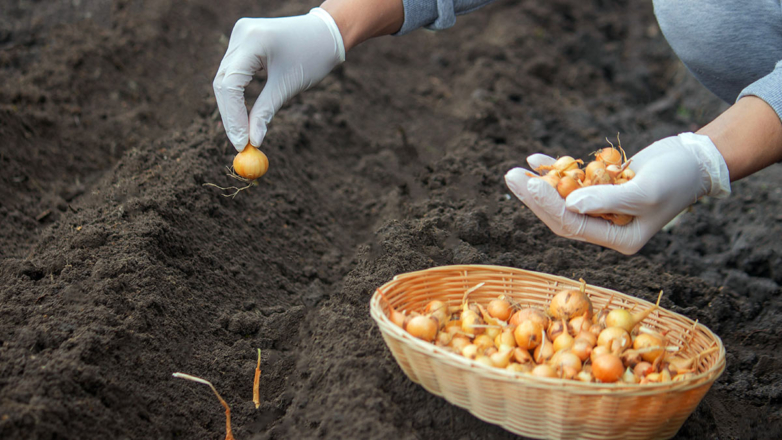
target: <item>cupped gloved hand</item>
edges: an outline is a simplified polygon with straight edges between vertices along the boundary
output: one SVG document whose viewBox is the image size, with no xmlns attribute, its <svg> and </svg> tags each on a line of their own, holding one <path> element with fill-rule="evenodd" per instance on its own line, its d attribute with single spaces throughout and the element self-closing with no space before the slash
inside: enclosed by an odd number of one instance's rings
<svg viewBox="0 0 782 440">
<path fill-rule="evenodd" d="M 345 60 L 345 49 L 339 29 L 330 14 L 321 8 L 315 8 L 305 15 L 292 17 L 265 19 L 241 18 L 234 26 L 227 51 L 221 63 L 213 83 L 217 102 L 228 137 L 240 153 L 248 143 L 260 147 L 267 131 L 267 126 L 275 114 L 290 98 L 320 82 L 333 68 Z M 256 72 L 262 69 L 267 70 L 267 82 L 248 116 L 245 105 L 244 90 Z"/>
<path fill-rule="evenodd" d="M 629 255 L 637 252 L 650 238 L 679 213 L 705 194 L 714 197 L 727 197 L 730 193 L 730 181 L 726 162 L 708 136 L 684 133 L 657 141 L 632 157 L 629 167 L 635 172 L 635 177 L 629 182 L 619 185 L 602 185 L 579 188 L 563 199 L 555 189 L 541 179 L 529 177 L 524 168 L 514 168 L 505 175 L 506 182 L 512 192 L 540 218 L 557 235 L 604 246 Z M 636 218 L 625 226 L 617 226 L 603 219 L 585 214 L 630 214 Z M 553 163 L 553 158 L 537 153 L 527 159 L 532 169 Z"/>
</svg>

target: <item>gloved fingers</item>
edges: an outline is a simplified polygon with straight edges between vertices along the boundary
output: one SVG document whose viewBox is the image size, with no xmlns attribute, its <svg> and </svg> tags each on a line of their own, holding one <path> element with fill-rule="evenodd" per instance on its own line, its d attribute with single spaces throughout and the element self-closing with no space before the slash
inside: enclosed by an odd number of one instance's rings
<svg viewBox="0 0 782 440">
<path fill-rule="evenodd" d="M 221 64 L 217 74 L 213 82 L 213 86 L 218 106 L 227 135 L 237 151 L 241 152 L 248 142 L 249 135 L 247 110 L 245 104 L 244 91 L 255 73 L 262 68 L 262 62 L 258 55 L 250 53 L 242 49 L 241 45 L 236 45 L 232 47 L 229 42 L 229 48 Z"/>
<path fill-rule="evenodd" d="M 224 126 L 229 139 L 236 149 L 240 152 L 244 149 L 248 141 L 248 119 L 244 96 L 244 88 L 252 80 L 252 74 L 240 73 L 235 73 L 228 75 L 218 76 L 213 84 L 218 105 Z"/>
<path fill-rule="evenodd" d="M 529 171 L 523 168 L 514 168 L 505 175 L 506 183 L 515 196 L 520 200 L 540 219 L 556 234 L 564 237 L 580 239 L 563 228 L 561 223 L 562 213 L 567 212 L 564 208 L 564 202 L 555 190 L 541 180 L 533 177 L 528 176 Z M 530 190 L 532 180 L 536 183 L 541 183 L 549 189 L 551 193 L 546 192 L 541 198 L 545 200 L 536 200 Z M 541 205 L 546 204 L 546 209 Z"/>
<path fill-rule="evenodd" d="M 537 210 L 533 210 L 547 225 L 556 234 L 567 238 L 571 238 L 596 244 L 613 249 L 628 255 L 637 252 L 650 237 L 645 234 L 641 221 L 636 219 L 626 226 L 617 226 L 606 220 L 575 213 L 568 211 L 565 207 L 565 202 L 553 188 L 542 180 L 532 179 L 528 183 L 528 190 L 531 199 L 529 204 L 537 205 L 546 215 L 541 215 Z"/>
<path fill-rule="evenodd" d="M 555 163 L 556 159 L 544 154 L 536 153 L 528 156 L 527 161 L 532 170 L 537 170 L 541 166 L 549 166 Z M 544 172 L 537 174 L 546 174 Z"/>
<path fill-rule="evenodd" d="M 583 240 L 579 235 L 586 221 L 587 217 L 573 214 L 566 210 L 564 201 L 555 189 L 543 180 L 531 178 L 527 183 L 526 191 L 528 195 L 524 202 L 553 232 L 562 237 L 579 239 Z"/>
<path fill-rule="evenodd" d="M 518 167 L 512 169 L 506 173 L 505 178 L 507 185 L 517 198 L 523 202 L 529 195 L 527 189 L 527 183 L 532 177 L 528 176 L 528 173 L 535 174 L 523 168 Z"/>
<path fill-rule="evenodd" d="M 597 185 L 577 189 L 570 193 L 565 202 L 568 211 L 579 214 L 625 214 L 636 216 L 647 214 L 649 210 L 654 208 L 650 195 L 637 181 L 633 180 L 619 185 Z"/>
<path fill-rule="evenodd" d="M 505 177 L 509 188 L 528 208 L 556 234 L 563 237 L 605 246 L 628 255 L 637 252 L 648 240 L 651 236 L 643 226 L 642 220 L 636 219 L 628 225 L 619 227 L 601 218 L 595 218 L 571 212 L 565 208 L 565 202 L 554 189 L 543 180 L 527 176 L 528 171 L 522 168 L 515 168 L 508 172 Z"/>
<path fill-rule="evenodd" d="M 278 75 L 270 73 L 262 91 L 252 108 L 249 115 L 249 140 L 252 145 L 259 147 L 263 141 L 267 132 L 268 125 L 276 114 L 289 98 L 300 92 L 301 87 L 296 85 L 304 75 L 299 65 L 299 71 L 295 71 L 285 74 L 281 79 Z"/>
</svg>

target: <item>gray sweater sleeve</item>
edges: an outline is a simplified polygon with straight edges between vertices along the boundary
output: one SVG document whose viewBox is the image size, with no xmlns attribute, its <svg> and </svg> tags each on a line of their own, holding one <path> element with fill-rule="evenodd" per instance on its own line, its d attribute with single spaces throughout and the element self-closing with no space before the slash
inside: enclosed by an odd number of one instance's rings
<svg viewBox="0 0 782 440">
<path fill-rule="evenodd" d="M 671 0 L 654 0 L 655 13 L 662 31 L 672 48 L 696 78 L 706 87 L 726 102 L 731 103 L 747 95 L 757 96 L 769 104 L 782 120 L 782 37 L 782 8 L 779 0 L 703 0 L 693 1 Z"/>
<path fill-rule="evenodd" d="M 457 15 L 465 14 L 473 11 L 495 0 L 403 0 L 403 4 L 405 16 L 403 25 L 396 35 L 402 35 L 408 33 L 421 27 L 426 27 L 432 30 L 439 30 L 449 28 L 455 24 L 455 20 Z"/>
<path fill-rule="evenodd" d="M 771 73 L 749 85 L 739 94 L 738 99 L 749 95 L 758 97 L 763 100 L 772 107 L 782 121 L 782 61 L 778 61 L 775 68 Z"/>
</svg>

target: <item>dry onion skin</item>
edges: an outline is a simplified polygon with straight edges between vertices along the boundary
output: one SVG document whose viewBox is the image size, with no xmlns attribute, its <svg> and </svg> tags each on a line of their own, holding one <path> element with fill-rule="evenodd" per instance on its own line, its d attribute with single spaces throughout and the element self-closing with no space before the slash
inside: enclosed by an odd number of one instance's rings
<svg viewBox="0 0 782 440">
<path fill-rule="evenodd" d="M 460 305 L 438 300 L 428 302 L 419 310 L 399 311 L 388 302 L 388 315 L 390 320 L 416 338 L 433 344 L 442 350 L 468 359 L 477 366 L 502 369 L 517 375 L 527 375 L 544 378 L 633 386 L 686 380 L 700 371 L 702 357 L 719 349 L 715 346 L 689 358 L 678 353 L 683 348 L 668 345 L 668 330 L 653 330 L 654 323 L 639 324 L 660 306 L 661 291 L 656 304 L 640 312 L 611 307 L 613 296 L 597 314 L 586 291 L 586 281 L 581 279 L 580 289 L 564 289 L 552 297 L 545 310 L 538 309 L 538 304 L 522 305 L 503 295 L 483 303 L 469 301 L 468 296 L 476 287 L 467 290 Z M 682 342 L 690 350 L 689 343 Z"/>
<path fill-rule="evenodd" d="M 635 173 L 629 167 L 631 161 L 628 160 L 620 142 L 618 148 L 614 147 L 612 143 L 606 139 L 610 145 L 594 153 L 595 159 L 587 164 L 583 169 L 579 167 L 585 163 L 581 160 L 568 156 L 559 157 L 552 165 L 538 167 L 534 170 L 540 174 L 527 173 L 528 176 L 541 179 L 554 188 L 562 198 L 566 198 L 573 192 L 581 188 L 596 185 L 619 185 L 629 182 L 635 177 Z M 602 218 L 618 226 L 624 226 L 632 222 L 634 216 L 618 213 L 607 213 L 603 214 L 590 215 L 594 217 Z"/>
</svg>

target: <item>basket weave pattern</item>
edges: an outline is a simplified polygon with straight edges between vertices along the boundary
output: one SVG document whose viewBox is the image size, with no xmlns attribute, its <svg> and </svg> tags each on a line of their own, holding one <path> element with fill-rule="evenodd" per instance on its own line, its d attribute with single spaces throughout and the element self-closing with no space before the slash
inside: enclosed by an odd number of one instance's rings
<svg viewBox="0 0 782 440">
<path fill-rule="evenodd" d="M 670 438 L 675 434 L 725 368 L 725 351 L 721 340 L 707 328 L 681 315 L 660 308 L 643 321 L 643 325 L 658 330 L 668 329 L 668 344 L 682 347 L 680 354 L 690 357 L 716 345 L 720 349 L 700 358 L 696 375 L 684 381 L 641 385 L 587 383 L 534 377 L 496 368 L 490 368 L 413 337 L 389 320 L 389 302 L 396 310 L 421 311 L 429 301 L 436 299 L 455 305 L 460 304 L 465 291 L 481 283 L 486 283 L 470 294 L 469 301 L 485 304 L 502 294 L 521 305 L 546 310 L 553 295 L 565 288 L 579 289 L 581 283 L 566 278 L 506 267 L 474 265 L 440 267 L 399 275 L 379 288 L 370 300 L 371 313 L 395 359 L 408 377 L 429 391 L 469 411 L 482 420 L 499 425 L 516 434 L 537 438 L 564 439 L 635 439 Z M 613 295 L 610 309 L 619 308 L 642 310 L 652 306 L 649 302 L 607 289 L 587 285 L 586 291 L 596 310 L 602 309 Z"/>
</svg>

